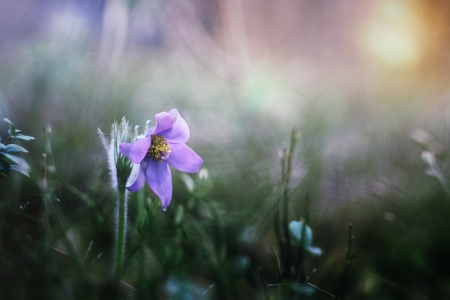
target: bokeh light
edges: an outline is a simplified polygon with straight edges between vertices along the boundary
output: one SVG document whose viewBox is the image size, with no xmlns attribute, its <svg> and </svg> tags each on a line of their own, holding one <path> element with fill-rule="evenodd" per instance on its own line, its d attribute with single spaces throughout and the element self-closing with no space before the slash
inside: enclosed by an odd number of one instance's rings
<svg viewBox="0 0 450 300">
<path fill-rule="evenodd" d="M 389 68 L 396 69 L 417 67 L 425 54 L 426 44 L 429 42 L 427 38 L 428 32 L 425 20 L 415 1 L 403 1 L 379 1 L 374 3 L 366 23 L 360 33 L 360 38 L 364 48 L 373 59 Z"/>
</svg>

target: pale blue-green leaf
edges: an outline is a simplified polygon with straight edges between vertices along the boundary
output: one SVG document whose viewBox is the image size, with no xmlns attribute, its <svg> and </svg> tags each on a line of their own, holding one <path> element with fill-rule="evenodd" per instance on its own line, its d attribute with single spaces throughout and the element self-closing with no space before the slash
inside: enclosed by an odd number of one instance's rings
<svg viewBox="0 0 450 300">
<path fill-rule="evenodd" d="M 301 230 L 303 222 L 299 221 L 291 221 L 289 224 L 289 229 L 292 236 L 294 240 L 298 242 L 299 241 L 301 240 L 301 234 L 302 234 Z"/>
<path fill-rule="evenodd" d="M 312 244 L 312 236 L 313 234 L 311 228 L 308 226 L 306 226 L 305 235 L 304 240 L 305 238 L 305 242 L 304 245 L 307 246 Z"/>
<path fill-rule="evenodd" d="M 303 224 L 305 224 L 301 221 L 291 221 L 289 224 L 289 230 L 294 241 L 297 245 L 299 245 L 303 244 L 305 247 L 311 245 L 312 241 L 312 231 L 310 227 L 306 225 L 305 229 Z M 304 241 L 302 235 L 304 231 L 305 234 Z"/>
<path fill-rule="evenodd" d="M 315 289 L 305 284 L 291 284 L 291 289 L 297 294 L 305 296 L 311 296 L 315 291 Z"/>
<path fill-rule="evenodd" d="M 3 118 L 4 121 L 13 126 L 15 125 L 7 118 Z"/>
<path fill-rule="evenodd" d="M 34 137 L 20 134 L 16 134 L 18 135 L 14 135 L 13 138 L 15 138 L 28 141 L 36 139 Z"/>
<path fill-rule="evenodd" d="M 14 144 L 8 144 L 3 150 L 3 152 L 10 153 L 21 152 L 28 153 L 28 151 L 22 147 L 18 145 Z M 2 149 L 1 145 L 0 147 L 0 151 Z"/>
<path fill-rule="evenodd" d="M 165 288 L 167 292 L 172 300 L 192 300 L 196 299 L 200 300 L 207 299 L 206 294 L 203 289 L 200 288 L 194 284 L 188 281 L 179 281 L 174 279 L 170 279 L 165 283 Z"/>
<path fill-rule="evenodd" d="M 8 154 L 9 153 L 0 152 L 0 156 L 2 156 L 13 162 L 23 169 L 27 171 L 30 169 L 30 168 L 27 162 L 23 159 L 14 155 Z"/>
<path fill-rule="evenodd" d="M 0 143 L 0 150 L 6 147 L 7 146 L 2 143 Z"/>
<path fill-rule="evenodd" d="M 10 127 L 8 131 L 8 135 L 12 136 L 16 135 L 17 130 L 16 129 L 15 125 L 7 118 L 4 118 L 3 120 L 8 123 Z"/>
<path fill-rule="evenodd" d="M 29 174 L 27 170 L 17 165 L 11 165 L 10 168 L 10 170 L 13 170 L 19 172 L 28 177 L 29 177 Z"/>
<path fill-rule="evenodd" d="M 315 256 L 320 256 L 322 254 L 322 250 L 320 248 L 316 247 L 313 247 L 309 246 L 305 248 L 309 253 Z"/>
</svg>

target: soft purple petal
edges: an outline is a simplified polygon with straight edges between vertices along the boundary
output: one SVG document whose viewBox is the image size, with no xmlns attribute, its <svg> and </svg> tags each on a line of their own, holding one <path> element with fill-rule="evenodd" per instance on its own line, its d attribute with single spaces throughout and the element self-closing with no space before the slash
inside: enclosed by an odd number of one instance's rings
<svg viewBox="0 0 450 300">
<path fill-rule="evenodd" d="M 160 133 L 161 136 L 165 138 L 168 142 L 173 143 L 186 143 L 189 139 L 190 135 L 190 131 L 188 126 L 185 120 L 179 114 L 177 109 L 173 109 L 169 111 L 169 114 L 175 118 L 176 120 L 172 127 Z"/>
<path fill-rule="evenodd" d="M 162 112 L 155 115 L 156 121 L 156 125 L 149 130 L 147 134 L 148 135 L 153 134 L 157 134 L 162 131 L 166 130 L 172 127 L 174 124 L 175 119 L 172 115 L 166 112 Z"/>
<path fill-rule="evenodd" d="M 138 164 L 143 160 L 147 153 L 150 147 L 151 143 L 151 138 L 149 135 L 147 138 L 141 139 L 136 140 L 130 143 L 123 143 L 119 145 L 119 149 L 121 153 L 130 159 L 133 163 Z"/>
<path fill-rule="evenodd" d="M 181 171 L 190 173 L 194 173 L 198 172 L 203 162 L 202 158 L 195 153 L 192 149 L 187 146 L 183 144 L 170 144 L 171 148 L 171 152 L 169 158 L 165 161 L 177 169 Z"/>
<path fill-rule="evenodd" d="M 145 183 L 145 176 L 143 168 L 144 163 L 140 163 L 142 164 L 134 164 L 133 167 L 130 177 L 136 173 L 138 174 L 137 175 L 134 180 L 131 184 L 127 185 L 127 189 L 132 192 L 136 192 L 140 190 L 144 187 Z"/>
<path fill-rule="evenodd" d="M 162 202 L 162 206 L 165 211 L 170 202 L 172 197 L 172 178 L 170 170 L 168 165 L 165 161 L 161 162 L 151 159 L 147 159 L 147 163 L 146 178 L 148 183 L 150 187 L 156 195 L 160 198 Z"/>
</svg>

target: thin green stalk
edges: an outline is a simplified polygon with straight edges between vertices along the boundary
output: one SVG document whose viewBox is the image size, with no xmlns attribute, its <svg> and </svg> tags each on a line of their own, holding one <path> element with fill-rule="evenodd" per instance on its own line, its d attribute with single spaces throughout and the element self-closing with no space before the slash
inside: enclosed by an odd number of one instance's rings
<svg viewBox="0 0 450 300">
<path fill-rule="evenodd" d="M 349 238 L 348 242 L 347 259 L 346 264 L 348 265 L 352 264 L 351 263 L 352 252 L 351 254 L 352 247 L 352 243 L 354 238 L 352 232 L 352 223 L 350 223 L 349 226 Z"/>
<path fill-rule="evenodd" d="M 49 262 L 49 253 L 48 249 L 50 248 L 50 232 L 49 213 L 50 209 L 49 206 L 52 196 L 52 192 L 50 187 L 49 186 L 50 179 L 47 172 L 48 166 L 47 159 L 47 155 L 43 155 L 45 161 L 44 178 L 45 182 L 43 187 L 44 189 L 44 217 L 45 239 L 45 257 L 47 265 Z"/>
<path fill-rule="evenodd" d="M 350 275 L 350 270 L 354 255 L 355 254 L 351 252 L 352 250 L 352 245 L 354 238 L 353 234 L 352 233 L 352 225 L 350 222 L 349 227 L 349 236 L 347 253 L 346 260 L 346 264 L 343 272 L 341 281 L 341 285 L 337 293 L 336 292 L 336 297 L 339 299 L 344 299 L 347 287 L 349 283 Z"/>
<path fill-rule="evenodd" d="M 289 150 L 284 150 L 282 162 L 282 180 L 283 184 L 282 205 L 283 212 L 282 215 L 282 220 L 281 228 L 282 226 L 286 246 L 285 250 L 286 254 L 285 261 L 285 269 L 284 271 L 285 275 L 289 275 L 290 267 L 292 263 L 291 250 L 290 244 L 291 244 L 289 232 L 289 187 L 290 179 L 292 174 L 292 170 L 293 158 L 296 144 L 298 139 L 298 135 L 297 131 L 294 127 L 291 132 L 291 136 Z"/>
<path fill-rule="evenodd" d="M 47 267 L 50 263 L 49 251 L 50 247 L 50 223 L 49 219 L 50 209 L 50 202 L 52 198 L 53 192 L 53 177 L 52 170 L 54 170 L 54 163 L 52 155 L 50 140 L 50 136 L 51 130 L 49 126 L 44 129 L 43 133 L 45 145 L 45 153 L 43 155 L 44 164 L 43 185 L 42 185 L 44 197 L 44 208 L 45 206 L 44 215 L 45 241 L 45 256 Z"/>
<path fill-rule="evenodd" d="M 298 139 L 298 133 L 296 129 L 297 128 L 293 128 L 291 132 L 290 146 L 286 157 L 286 151 L 285 154 L 285 164 L 284 180 L 283 200 L 285 224 L 288 226 L 289 218 L 288 211 L 289 213 L 289 184 L 292 173 L 293 158 L 296 144 Z"/>
<path fill-rule="evenodd" d="M 287 168 L 287 150 L 283 148 L 283 155 L 281 160 L 282 174 L 282 182 L 283 190 L 279 207 L 281 217 L 280 220 L 281 223 L 279 224 L 282 235 L 280 246 L 280 251 L 282 254 L 282 259 L 284 263 L 283 268 L 283 277 L 289 276 L 291 261 L 290 239 L 288 225 L 289 220 L 288 211 L 288 183 L 289 179 Z"/>
<path fill-rule="evenodd" d="M 118 190 L 118 197 L 116 219 L 116 237 L 117 235 L 116 246 L 115 260 L 114 279 L 119 280 L 122 273 L 122 269 L 124 260 L 125 246 L 126 235 L 127 213 L 127 192 L 126 188 L 119 185 Z"/>
<path fill-rule="evenodd" d="M 72 242 L 67 236 L 67 223 L 64 222 L 63 216 L 61 216 L 53 205 L 54 193 L 55 188 L 54 187 L 55 183 L 59 176 L 56 170 L 52 150 L 50 136 L 51 138 L 51 128 L 49 124 L 43 131 L 45 151 L 43 155 L 44 165 L 44 170 L 42 187 L 43 189 L 45 210 L 44 213 L 46 260 L 49 266 L 51 262 L 50 257 L 50 249 L 56 249 L 51 246 L 51 240 L 58 236 L 60 234 L 62 238 L 61 241 L 68 250 L 68 255 L 76 261 L 78 269 L 84 274 L 84 270 L 83 265 Z M 50 215 L 51 211 L 55 215 L 58 222 L 54 223 L 60 231 L 55 233 L 55 228 L 50 228 Z"/>
<path fill-rule="evenodd" d="M 301 245 L 299 248 L 297 260 L 298 269 L 298 273 L 297 280 L 300 282 L 306 282 L 308 277 L 307 275 L 306 277 L 306 268 L 305 255 L 306 239 L 305 240 L 306 233 L 306 229 L 309 222 L 310 201 L 311 199 L 309 192 L 308 192 L 305 198 L 304 203 L 304 215 L 303 224 L 301 230 L 301 235 L 302 239 L 301 241 Z"/>
</svg>

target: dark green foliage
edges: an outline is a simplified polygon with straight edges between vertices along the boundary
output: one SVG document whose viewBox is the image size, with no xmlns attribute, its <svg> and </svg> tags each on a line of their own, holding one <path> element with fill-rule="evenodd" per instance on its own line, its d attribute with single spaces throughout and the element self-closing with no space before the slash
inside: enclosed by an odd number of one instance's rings
<svg viewBox="0 0 450 300">
<path fill-rule="evenodd" d="M 4 118 L 4 121 L 10 125 L 8 130 L 6 139 L 4 143 L 1 143 L 1 137 L 0 140 L 0 177 L 10 177 L 10 170 L 16 171 L 25 175 L 29 177 L 29 166 L 27 162 L 23 159 L 15 155 L 18 153 L 28 153 L 28 151 L 22 147 L 18 145 L 9 143 L 10 141 L 15 139 L 29 141 L 34 139 L 34 137 L 24 135 L 20 134 L 20 130 L 16 128 L 14 124 L 7 118 Z"/>
</svg>

